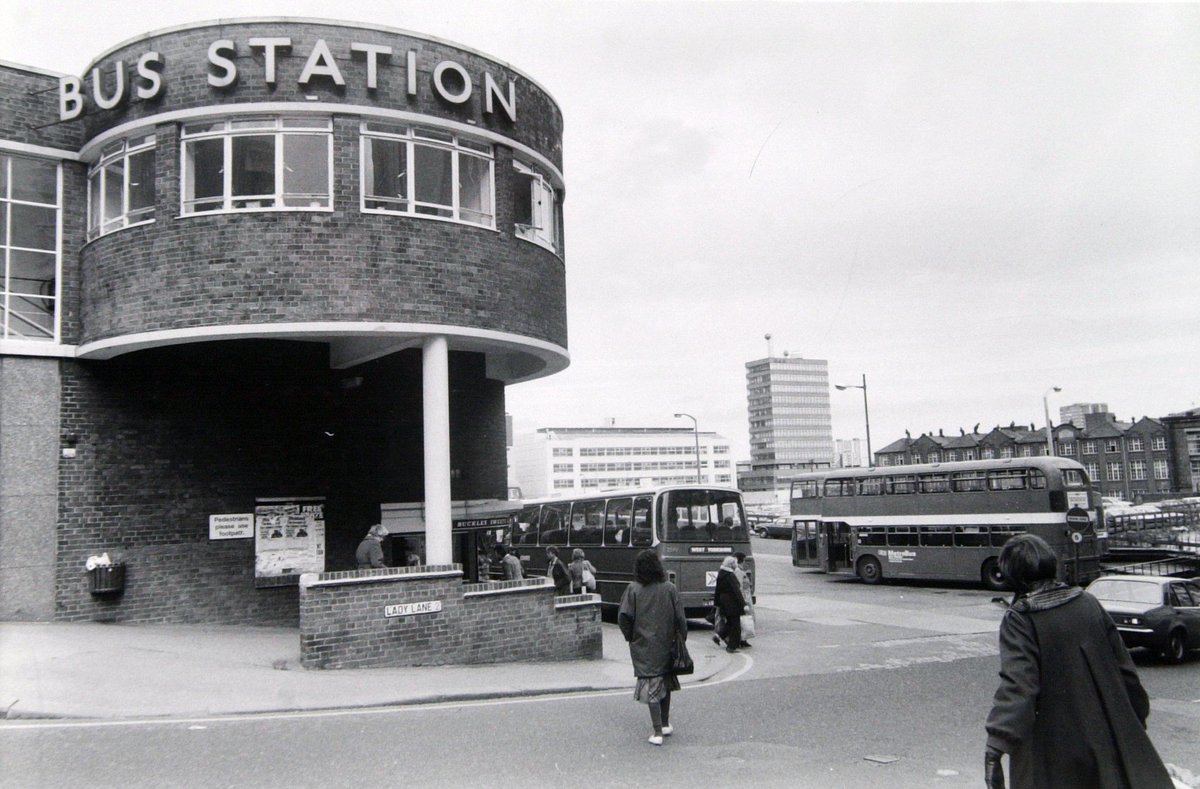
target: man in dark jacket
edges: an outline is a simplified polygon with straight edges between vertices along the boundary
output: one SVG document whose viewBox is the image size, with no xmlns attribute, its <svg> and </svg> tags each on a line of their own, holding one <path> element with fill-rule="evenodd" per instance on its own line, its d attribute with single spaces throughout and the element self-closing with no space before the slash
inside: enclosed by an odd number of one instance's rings
<svg viewBox="0 0 1200 789">
<path fill-rule="evenodd" d="M 1010 754 L 1011 789 L 1172 789 L 1172 780 L 1144 729 L 1151 706 L 1135 667 L 1111 619 L 1092 595 L 1057 581 L 1057 557 L 1041 538 L 1027 534 L 1009 539 L 999 557 L 1000 568 L 1017 593 L 1000 626 L 1001 680 L 986 725 L 985 779 L 989 788 L 1004 789 L 1000 755 Z"/>
<path fill-rule="evenodd" d="M 571 591 L 571 585 L 570 574 L 565 565 L 559 557 L 557 549 L 552 546 L 547 546 L 546 551 L 548 566 L 547 577 L 551 578 L 556 590 L 556 595 L 569 595 Z"/>
</svg>

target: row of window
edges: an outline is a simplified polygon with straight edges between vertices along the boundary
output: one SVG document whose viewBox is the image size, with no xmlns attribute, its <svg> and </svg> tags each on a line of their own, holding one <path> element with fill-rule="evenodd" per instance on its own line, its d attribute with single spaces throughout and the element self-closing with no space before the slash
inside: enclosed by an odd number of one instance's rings
<svg viewBox="0 0 1200 789">
<path fill-rule="evenodd" d="M 855 529 L 856 540 L 859 546 L 868 547 L 890 546 L 895 547 L 1001 547 L 1014 535 L 1026 532 L 1026 527 L 1010 525 L 972 525 L 968 526 L 860 526 Z"/>
<path fill-rule="evenodd" d="M 333 157 L 332 120 L 304 116 L 235 118 L 187 123 L 182 126 L 182 214 L 191 215 L 223 211 L 324 210 L 332 209 Z M 495 228 L 495 158 L 492 144 L 446 130 L 364 120 L 360 127 L 361 155 L 361 207 L 364 212 L 428 217 Z M 104 149 L 89 173 L 89 239 L 152 219 L 155 200 L 155 140 L 152 132 L 117 142 Z M 517 204 L 516 235 L 559 253 L 561 247 L 561 196 L 543 172 L 514 159 L 515 176 L 530 198 Z"/>
<path fill-rule="evenodd" d="M 902 465 L 906 463 L 937 462 L 952 462 L 963 460 L 1042 456 L 1049 454 L 1045 443 L 1036 446 L 1027 444 L 1017 448 L 1013 446 L 1001 446 L 997 452 L 996 448 L 986 446 L 976 449 L 933 451 L 926 454 L 912 453 L 906 456 L 885 454 L 879 456 L 880 465 Z M 1131 436 L 1125 439 L 1127 452 L 1145 452 L 1145 443 L 1142 436 Z M 1086 455 L 1097 454 L 1100 442 L 1093 440 L 1079 442 L 1080 453 Z M 1153 435 L 1150 442 L 1152 451 L 1165 451 L 1167 448 L 1165 435 Z M 1103 441 L 1105 453 L 1113 454 L 1121 451 L 1121 439 L 1107 439 Z M 1077 445 L 1072 442 L 1059 442 L 1059 455 L 1071 457 L 1075 455 Z"/>
<path fill-rule="evenodd" d="M 1110 454 L 1119 453 L 1121 449 L 1121 439 L 1113 438 L 1099 442 L 1095 440 L 1087 440 L 1079 443 L 1080 452 L 1085 455 L 1096 454 L 1100 443 L 1104 444 L 1104 452 Z M 1130 452 L 1145 452 L 1145 442 L 1143 436 L 1130 436 L 1125 439 L 1126 450 Z M 1167 450 L 1166 435 L 1156 434 L 1151 437 L 1151 451 L 1163 451 Z M 1073 456 L 1075 452 L 1075 443 L 1063 441 L 1059 443 L 1059 453 L 1066 456 Z"/>
<path fill-rule="evenodd" d="M 1133 481 L 1147 481 L 1147 466 L 1144 460 L 1131 460 L 1128 465 L 1129 471 L 1129 479 Z M 1124 464 L 1117 462 L 1107 462 L 1105 466 L 1105 480 L 1110 481 L 1122 481 Z M 1167 459 L 1153 460 L 1152 468 L 1155 480 L 1169 480 L 1169 469 Z M 1092 479 L 1099 479 L 1099 463 L 1084 463 L 1089 475 Z"/>
<path fill-rule="evenodd" d="M 581 447 L 578 454 L 582 457 L 593 457 L 637 455 L 694 455 L 697 449 L 693 446 L 681 446 L 610 447 Z M 715 454 L 729 454 L 729 445 L 714 445 L 711 450 Z M 709 454 L 709 446 L 700 446 L 700 454 Z M 567 456 L 571 455 L 573 449 L 567 448 L 561 450 Z M 556 456 L 560 456 L 560 448 L 555 448 L 554 452 Z"/>
<path fill-rule="evenodd" d="M 43 341 L 55 339 L 57 257 L 60 216 L 60 176 L 57 162 L 4 154 L 0 158 L 0 338 Z"/>
<path fill-rule="evenodd" d="M 1017 469 L 982 470 L 916 474 L 906 474 L 872 477 L 799 480 L 792 482 L 792 499 L 810 499 L 822 496 L 835 497 L 970 492 L 988 491 L 1041 490 L 1047 487 L 1046 475 L 1039 469 Z M 1087 484 L 1081 472 L 1073 469 L 1063 469 L 1064 485 L 1081 487 Z"/>
</svg>

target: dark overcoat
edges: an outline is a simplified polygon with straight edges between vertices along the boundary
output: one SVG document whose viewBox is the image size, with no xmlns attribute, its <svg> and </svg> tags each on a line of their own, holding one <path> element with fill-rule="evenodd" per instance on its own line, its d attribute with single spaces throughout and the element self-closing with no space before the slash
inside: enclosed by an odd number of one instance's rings
<svg viewBox="0 0 1200 789">
<path fill-rule="evenodd" d="M 714 601 L 717 608 L 719 608 L 726 619 L 735 619 L 741 616 L 745 611 L 746 601 L 743 595 L 740 581 L 734 572 L 723 569 L 718 572 L 716 581 Z"/>
<path fill-rule="evenodd" d="M 677 633 L 687 638 L 687 623 L 683 606 L 675 585 L 665 581 L 644 586 L 637 582 L 631 583 L 624 592 L 618 612 L 618 624 L 629 646 L 635 677 L 665 676 L 671 671 L 671 650 Z"/>
<path fill-rule="evenodd" d="M 988 744 L 1010 754 L 1010 789 L 1171 789 L 1172 781 L 1144 729 L 1150 705 L 1133 663 L 1111 619 L 1093 596 L 1078 590 L 1061 590 L 1052 608 L 1014 606 L 1005 615 L 1000 627 L 1001 679 L 987 723 Z"/>
</svg>

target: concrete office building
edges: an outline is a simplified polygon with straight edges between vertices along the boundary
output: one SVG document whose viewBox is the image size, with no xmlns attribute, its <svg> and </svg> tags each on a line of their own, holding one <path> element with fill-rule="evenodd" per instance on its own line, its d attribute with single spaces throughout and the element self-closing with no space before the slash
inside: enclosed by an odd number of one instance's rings
<svg viewBox="0 0 1200 789">
<path fill-rule="evenodd" d="M 609 426 L 592 428 L 570 427 L 541 428 L 531 433 L 517 435 L 511 451 L 510 484 L 519 488 L 524 499 L 556 495 L 571 496 L 612 488 L 647 485 L 689 484 L 697 481 L 697 440 L 700 479 L 702 483 L 733 487 L 734 470 L 729 441 L 719 434 L 686 428 L 622 427 Z"/>
<path fill-rule="evenodd" d="M 830 466 L 834 461 L 828 368 L 827 360 L 809 359 L 786 355 L 778 357 L 772 356 L 746 363 L 747 392 L 751 459 L 749 473 L 739 476 L 738 485 L 744 491 L 768 491 L 787 486 L 792 475 L 801 471 Z"/>
<path fill-rule="evenodd" d="M 1109 409 L 1107 403 L 1075 403 L 1059 407 L 1060 417 L 1060 424 L 1071 424 L 1078 428 L 1082 429 L 1086 427 L 1086 414 L 1108 413 Z"/>
<path fill-rule="evenodd" d="M 386 506 L 417 505 L 423 531 L 412 536 L 429 564 L 456 561 L 453 515 L 467 503 L 505 499 L 505 386 L 562 370 L 568 363 L 562 223 L 562 114 L 550 95 L 520 70 L 468 48 L 411 32 L 340 22 L 275 18 L 202 23 L 149 33 L 104 51 L 76 77 L 0 62 L 0 589 L 0 619 L 296 624 L 299 573 L 353 568 L 355 545 Z M 120 587 L 98 589 L 87 560 L 108 555 L 125 573 Z"/>
</svg>

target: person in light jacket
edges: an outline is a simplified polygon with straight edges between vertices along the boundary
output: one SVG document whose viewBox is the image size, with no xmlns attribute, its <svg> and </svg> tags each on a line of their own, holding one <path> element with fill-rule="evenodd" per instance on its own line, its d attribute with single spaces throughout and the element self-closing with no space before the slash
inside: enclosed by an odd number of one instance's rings
<svg viewBox="0 0 1200 789">
<path fill-rule="evenodd" d="M 985 780 L 989 789 L 1004 789 L 1002 754 L 1008 753 L 1012 789 L 1171 789 L 1173 782 L 1144 728 L 1151 707 L 1134 665 L 1111 619 L 1095 598 L 1083 590 L 1057 581 L 1057 558 L 1047 543 L 1036 535 L 1022 534 L 1009 539 L 999 555 L 999 568 L 1016 592 L 999 628 L 1000 681 L 986 725 Z"/>
<path fill-rule="evenodd" d="M 664 737 L 673 734 L 670 718 L 671 691 L 680 689 L 678 678 L 672 671 L 672 649 L 677 635 L 686 641 L 687 627 L 684 609 L 676 587 L 667 580 L 661 561 L 653 550 L 642 550 L 635 559 L 635 580 L 625 590 L 618 610 L 618 624 L 629 647 L 635 675 L 637 679 L 634 696 L 635 700 L 648 705 L 653 731 L 648 742 L 661 747 Z"/>
</svg>

